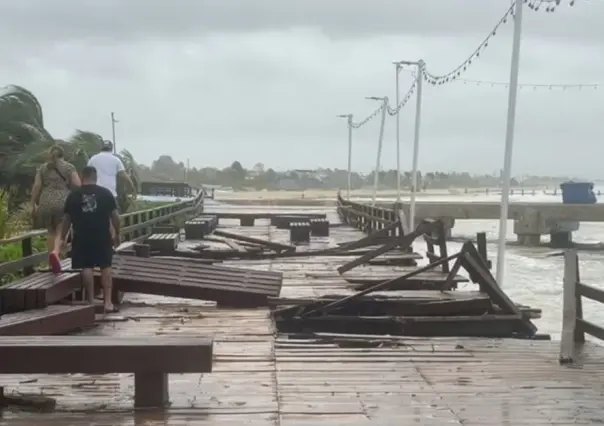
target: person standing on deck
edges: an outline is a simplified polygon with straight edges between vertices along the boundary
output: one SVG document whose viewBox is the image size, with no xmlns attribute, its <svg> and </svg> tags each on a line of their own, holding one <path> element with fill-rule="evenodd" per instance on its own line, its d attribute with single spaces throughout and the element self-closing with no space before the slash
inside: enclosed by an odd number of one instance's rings
<svg viewBox="0 0 604 426">
<path fill-rule="evenodd" d="M 97 184 L 109 190 L 113 196 L 117 201 L 117 187 L 118 179 L 122 179 L 127 185 L 134 200 L 137 192 L 133 183 L 125 169 L 124 165 L 120 158 L 113 154 L 113 143 L 108 140 L 104 140 L 100 152 L 91 157 L 88 162 L 88 166 L 96 168 L 97 177 Z M 115 236 L 115 230 L 112 226 L 111 231 L 113 236 Z M 118 208 L 119 213 L 119 204 L 116 203 Z"/>
<path fill-rule="evenodd" d="M 39 168 L 35 176 L 35 181 L 31 192 L 32 210 L 32 216 L 35 228 L 44 228 L 48 229 L 47 244 L 48 251 L 52 251 L 55 244 L 55 239 L 58 234 L 58 228 L 63 216 L 63 207 L 66 199 L 71 189 L 80 186 L 80 179 L 75 167 L 70 163 L 64 160 L 64 151 L 59 145 L 55 145 L 49 149 L 49 158 L 47 162 Z"/>
<path fill-rule="evenodd" d="M 93 269 L 99 266 L 101 273 L 101 281 L 103 289 L 104 307 L 106 312 L 115 312 L 116 310 L 111 301 L 112 289 L 112 271 L 113 247 L 119 246 L 120 222 L 116 200 L 112 193 L 106 188 L 97 184 L 97 172 L 94 167 L 86 166 L 82 172 L 82 183 L 81 187 L 72 191 L 65 200 L 63 220 L 59 226 L 59 234 L 55 241 L 54 253 L 57 258 L 70 227 L 73 227 L 72 234 L 72 268 L 82 270 L 82 277 L 89 303 L 94 303 L 94 282 Z M 112 233 L 110 223 L 116 232 Z"/>
<path fill-rule="evenodd" d="M 104 187 L 110 191 L 114 197 L 117 197 L 117 187 L 118 179 L 122 179 L 128 187 L 133 197 L 136 197 L 136 189 L 133 183 L 125 169 L 124 165 L 120 158 L 113 154 L 113 144 L 110 140 L 105 140 L 102 145 L 101 152 L 91 157 L 88 162 L 88 166 L 95 168 L 97 173 L 98 185 Z"/>
</svg>

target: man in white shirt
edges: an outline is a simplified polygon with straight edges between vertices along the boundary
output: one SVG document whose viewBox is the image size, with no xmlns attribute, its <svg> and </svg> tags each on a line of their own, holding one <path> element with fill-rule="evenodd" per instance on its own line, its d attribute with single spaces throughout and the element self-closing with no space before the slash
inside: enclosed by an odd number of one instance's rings
<svg viewBox="0 0 604 426">
<path fill-rule="evenodd" d="M 88 166 L 94 167 L 97 172 L 97 185 L 107 188 L 112 193 L 114 197 L 117 197 L 117 185 L 118 179 L 122 179 L 127 184 L 132 195 L 136 197 L 136 189 L 128 174 L 126 173 L 124 165 L 120 159 L 113 154 L 113 142 L 105 140 L 101 149 L 101 152 L 91 157 L 88 162 Z"/>
</svg>

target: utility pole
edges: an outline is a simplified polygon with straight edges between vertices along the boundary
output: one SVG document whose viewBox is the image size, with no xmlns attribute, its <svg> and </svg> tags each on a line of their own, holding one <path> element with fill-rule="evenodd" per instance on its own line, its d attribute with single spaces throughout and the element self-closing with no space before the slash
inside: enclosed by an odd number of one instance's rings
<svg viewBox="0 0 604 426">
<path fill-rule="evenodd" d="M 116 146 L 115 127 L 115 124 L 119 122 L 119 121 L 115 119 L 115 116 L 114 112 L 111 112 L 111 118 L 112 136 L 112 140 L 114 155 L 117 151 Z"/>
<path fill-rule="evenodd" d="M 396 116 L 396 149 L 397 181 L 397 196 L 396 200 L 397 206 L 400 206 L 401 200 L 401 179 L 400 156 L 400 110 L 398 110 Z M 402 67 L 400 62 L 394 62 L 395 68 L 396 108 L 398 108 L 400 100 L 399 77 Z"/>
<path fill-rule="evenodd" d="M 414 136 L 412 168 L 412 178 L 410 202 L 409 227 L 410 231 L 414 229 L 415 211 L 417 184 L 417 178 L 419 154 L 419 145 L 421 121 L 422 93 L 422 86 L 424 75 L 425 64 L 423 60 L 415 61 L 399 61 L 395 63 L 400 65 L 412 65 L 417 66 L 416 85 L 416 110 Z M 398 78 L 398 71 L 397 73 L 397 80 Z"/>
<path fill-rule="evenodd" d="M 347 118 L 348 130 L 348 171 L 347 194 L 347 199 L 350 199 L 351 187 L 351 162 L 352 158 L 351 154 L 352 150 L 352 132 L 353 128 L 352 126 L 353 118 L 353 114 L 346 114 L 344 115 L 338 115 L 337 118 Z"/>
<path fill-rule="evenodd" d="M 383 102 L 382 111 L 380 130 L 379 134 L 377 156 L 376 161 L 376 165 L 374 177 L 374 189 L 372 199 L 372 206 L 376 206 L 376 199 L 379 182 L 379 174 L 381 157 L 382 151 L 384 130 L 385 124 L 385 120 L 387 111 L 388 99 L 387 97 L 368 97 L 365 99 L 374 100 L 378 100 Z"/>
<path fill-rule="evenodd" d="M 498 249 L 496 279 L 500 287 L 503 287 L 505 267 L 505 249 L 508 217 L 512 159 L 515 125 L 519 70 L 522 27 L 523 5 L 524 0 L 515 0 L 514 13 L 514 22 L 513 41 L 511 61 L 510 78 L 508 102 L 508 112 L 506 130 L 504 161 L 502 176 L 502 194 L 500 216 Z"/>
</svg>

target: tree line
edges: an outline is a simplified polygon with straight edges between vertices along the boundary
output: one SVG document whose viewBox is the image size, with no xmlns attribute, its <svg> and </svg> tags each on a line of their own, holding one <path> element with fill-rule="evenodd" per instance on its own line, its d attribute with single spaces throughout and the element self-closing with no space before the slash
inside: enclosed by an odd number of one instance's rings
<svg viewBox="0 0 604 426">
<path fill-rule="evenodd" d="M 300 170 L 276 171 L 259 162 L 247 170 L 240 161 L 235 161 L 228 167 L 220 169 L 212 167 L 188 168 L 183 161 L 175 161 L 170 155 L 162 155 L 149 166 L 138 164 L 138 176 L 143 181 L 185 181 L 194 186 L 199 187 L 206 185 L 230 187 L 234 189 L 252 188 L 257 189 L 342 189 L 348 186 L 348 171 L 341 169 L 321 168 L 313 170 Z M 501 186 L 501 179 L 494 175 L 475 175 L 465 172 L 418 172 L 417 182 L 418 190 L 457 188 L 494 188 Z M 526 176 L 521 179 L 514 179 L 510 182 L 512 186 L 554 186 L 569 178 L 557 177 Z M 374 185 L 374 173 L 362 174 L 354 171 L 351 175 L 351 188 L 357 189 Z M 392 170 L 380 171 L 379 180 L 381 189 L 394 189 L 397 185 L 397 170 Z M 412 171 L 403 171 L 401 175 L 401 186 L 406 189 L 412 189 Z"/>
</svg>

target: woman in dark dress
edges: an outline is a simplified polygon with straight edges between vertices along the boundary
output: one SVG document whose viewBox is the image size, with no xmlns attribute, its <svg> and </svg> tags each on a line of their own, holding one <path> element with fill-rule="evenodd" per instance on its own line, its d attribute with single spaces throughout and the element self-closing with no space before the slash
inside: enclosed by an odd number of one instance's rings
<svg viewBox="0 0 604 426">
<path fill-rule="evenodd" d="M 49 251 L 53 251 L 57 229 L 62 220 L 64 204 L 70 189 L 81 185 L 80 179 L 75 167 L 70 163 L 64 160 L 64 153 L 62 147 L 54 145 L 49 151 L 49 160 L 38 169 L 32 191 L 32 213 L 35 228 L 45 228 L 48 230 L 47 245 Z"/>
</svg>

